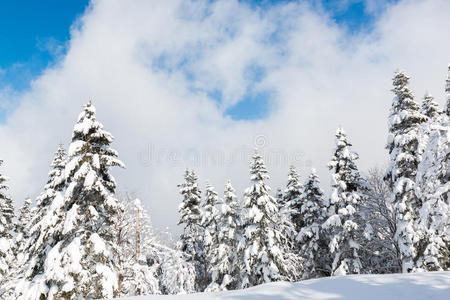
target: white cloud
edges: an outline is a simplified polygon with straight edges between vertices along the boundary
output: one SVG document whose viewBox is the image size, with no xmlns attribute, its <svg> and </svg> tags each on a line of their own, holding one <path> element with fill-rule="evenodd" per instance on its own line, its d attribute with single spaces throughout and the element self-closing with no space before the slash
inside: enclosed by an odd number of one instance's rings
<svg viewBox="0 0 450 300">
<path fill-rule="evenodd" d="M 331 155 L 335 129 L 339 124 L 344 127 L 360 156 L 360 167 L 364 169 L 385 161 L 386 120 L 392 97 L 390 90 L 393 71 L 398 67 L 406 69 L 412 77 L 412 87 L 419 98 L 427 89 L 443 104 L 443 88 L 450 51 L 450 3 L 446 1 L 406 1 L 391 5 L 379 17 L 372 33 L 362 36 L 349 36 L 323 13 L 315 11 L 306 4 L 287 3 L 275 6 L 269 11 L 251 9 L 248 5 L 237 1 L 100 1 L 95 1 L 73 29 L 66 56 L 33 82 L 31 90 L 21 96 L 20 106 L 0 128 L 1 158 L 5 160 L 5 172 L 11 179 L 12 193 L 19 204 L 26 195 L 36 196 L 44 185 L 49 164 L 59 142 L 69 143 L 72 127 L 83 104 L 92 97 L 97 108 L 98 118 L 116 137 L 114 145 L 128 169 L 114 171 L 121 190 L 135 191 L 149 207 L 156 227 L 175 226 L 178 217 L 177 208 L 180 198 L 175 184 L 181 183 L 184 167 L 193 167 L 199 171 L 201 185 L 209 178 L 220 192 L 229 177 L 241 194 L 248 181 L 248 159 L 256 142 L 270 159 L 269 168 L 273 176 L 272 188 L 284 185 L 289 163 L 296 163 L 305 178 L 311 163 L 318 168 L 324 189 L 330 182 L 325 166 Z M 241 98 L 251 81 L 244 73 L 254 64 L 264 68 L 266 76 L 255 87 L 273 92 L 274 109 L 268 119 L 256 121 L 233 121 L 222 113 Z M 206 91 L 220 90 L 225 97 L 221 105 L 208 97 Z"/>
</svg>

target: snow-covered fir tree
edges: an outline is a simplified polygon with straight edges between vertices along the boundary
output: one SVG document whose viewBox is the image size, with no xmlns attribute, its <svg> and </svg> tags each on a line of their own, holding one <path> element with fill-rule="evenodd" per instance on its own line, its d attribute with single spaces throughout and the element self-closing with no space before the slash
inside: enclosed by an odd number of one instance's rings
<svg viewBox="0 0 450 300">
<path fill-rule="evenodd" d="M 184 226 L 182 235 L 180 237 L 180 249 L 188 255 L 189 261 L 195 265 L 196 273 L 196 290 L 201 292 L 205 288 L 204 284 L 206 276 L 202 259 L 204 254 L 203 239 L 203 230 L 201 226 L 202 214 L 200 206 L 201 204 L 201 192 L 198 187 L 197 182 L 197 177 L 193 171 L 186 170 L 185 175 L 185 182 L 179 185 L 181 195 L 183 196 L 183 200 L 179 207 L 180 219 L 177 225 L 182 225 Z"/>
<path fill-rule="evenodd" d="M 431 94 L 427 93 L 424 97 L 421 107 L 420 111 L 421 113 L 422 114 L 430 119 L 432 119 L 438 116 L 441 112 L 438 104 L 434 99 L 434 98 Z"/>
<path fill-rule="evenodd" d="M 217 247 L 214 247 L 210 257 L 210 266 L 211 282 L 206 291 L 215 291 L 235 289 L 237 284 L 237 279 L 240 272 L 237 265 L 236 251 L 240 224 L 239 205 L 235 191 L 229 180 L 226 185 L 217 220 L 217 232 L 215 233 L 217 236 Z"/>
<path fill-rule="evenodd" d="M 277 230 L 279 219 L 279 212 L 275 198 L 270 195 L 270 188 L 265 182 L 269 177 L 267 169 L 261 156 L 256 150 L 252 160 L 250 171 L 252 185 L 245 190 L 243 206 L 244 213 L 242 214 L 244 231 L 238 247 L 241 272 L 241 280 L 240 284 L 242 288 L 253 286 L 260 284 L 285 279 L 285 264 L 281 247 L 281 233 Z"/>
<path fill-rule="evenodd" d="M 27 228 L 31 222 L 32 216 L 32 200 L 28 196 L 19 210 L 19 214 L 18 221 L 16 227 L 16 233 L 21 234 L 23 239 L 27 239 L 28 233 Z"/>
<path fill-rule="evenodd" d="M 44 190 L 36 199 L 36 206 L 34 209 L 28 227 L 23 229 L 28 232 L 28 238 L 23 241 L 23 251 L 21 251 L 22 257 L 18 260 L 16 268 L 11 275 L 11 282 L 18 282 L 13 284 L 12 289 L 17 296 L 24 295 L 30 291 L 36 295 L 46 294 L 48 290 L 45 276 L 43 276 L 47 251 L 55 246 L 58 241 L 58 237 L 61 233 L 57 224 L 63 213 L 62 208 L 64 201 L 63 193 L 66 186 L 64 173 L 66 154 L 63 145 L 60 144 L 55 154 Z"/>
<path fill-rule="evenodd" d="M 319 185 L 320 182 L 315 170 L 316 169 L 312 169 L 307 181 L 304 185 L 300 200 L 302 204 L 300 211 L 302 215 L 303 225 L 297 237 L 297 240 L 300 246 L 300 252 L 304 260 L 302 275 L 302 279 L 316 278 L 330 275 L 331 271 L 330 266 L 331 265 L 327 238 L 321 226 L 328 216 L 327 208 L 324 204 L 324 194 Z"/>
<path fill-rule="evenodd" d="M 287 185 L 285 191 L 280 195 L 280 199 L 278 199 L 279 219 L 277 230 L 281 235 L 281 244 L 280 248 L 283 253 L 284 258 L 287 263 L 285 266 L 285 271 L 287 274 L 287 279 L 295 281 L 301 278 L 300 274 L 302 267 L 302 260 L 300 256 L 300 250 L 299 245 L 296 241 L 296 238 L 300 229 L 303 225 L 301 214 L 301 203 L 300 198 L 302 187 L 299 181 L 299 176 L 294 166 L 291 166 L 289 172 Z"/>
<path fill-rule="evenodd" d="M 303 187 L 302 186 L 299 179 L 299 176 L 294 166 L 291 166 L 289 171 L 287 183 L 283 198 L 286 205 L 289 209 L 290 218 L 295 227 L 295 231 L 299 233 L 304 224 L 303 223 L 301 210 L 302 204 L 301 196 Z"/>
<path fill-rule="evenodd" d="M 449 118 L 447 114 L 440 114 L 437 107 L 436 113 L 428 119 L 426 123 L 422 125 L 420 133 L 422 141 L 419 145 L 419 152 L 422 153 L 416 177 L 415 193 L 421 199 L 421 206 L 417 217 L 414 224 L 419 237 L 419 241 L 416 246 L 417 250 L 417 256 L 415 260 L 416 267 L 420 270 L 428 270 L 433 271 L 450 269 L 450 174 L 449 170 L 450 162 L 450 134 L 449 130 L 450 126 Z"/>
<path fill-rule="evenodd" d="M 331 170 L 332 188 L 329 211 L 330 215 L 322 227 L 327 230 L 330 239 L 329 244 L 329 249 L 333 256 L 333 260 L 331 270 L 333 275 L 359 274 L 362 270 L 360 254 L 360 243 L 361 233 L 364 229 L 358 219 L 358 212 L 362 197 L 363 183 L 355 162 L 359 156 L 349 148 L 353 146 L 348 142 L 346 134 L 342 128 L 338 128 L 336 132 L 336 147 L 331 160 L 328 165 L 329 169 Z"/>
<path fill-rule="evenodd" d="M 389 131 L 388 142 L 386 147 L 390 153 L 391 163 L 388 169 L 385 177 L 390 187 L 393 191 L 391 200 L 394 206 L 395 217 L 397 221 L 395 238 L 402 261 L 402 272 L 409 272 L 414 270 L 415 260 L 417 253 L 416 245 L 419 239 L 414 224 L 418 216 L 418 212 L 421 204 L 414 191 L 415 181 L 420 155 L 418 148 L 419 144 L 419 135 L 418 135 L 420 124 L 426 121 L 426 117 L 421 114 L 411 92 L 408 87 L 409 77 L 403 72 L 398 71 L 395 75 L 393 81 L 394 86 L 393 91 L 395 95 L 390 112 L 389 123 Z"/>
<path fill-rule="evenodd" d="M 217 252 L 218 245 L 217 232 L 217 220 L 219 212 L 216 206 L 219 202 L 218 195 L 213 186 L 208 183 L 207 182 L 206 186 L 201 225 L 203 229 L 203 257 L 202 259 L 206 276 L 205 276 L 203 284 L 205 288 L 209 285 L 212 279 L 211 276 L 212 271 L 210 262 L 212 261 Z"/>
<path fill-rule="evenodd" d="M 11 198 L 7 194 L 8 186 L 5 182 L 9 179 L 7 177 L 0 173 L 0 281 L 5 274 L 9 271 L 12 258 L 12 234 L 15 226 L 13 218 L 14 218 L 14 209 Z M 4 161 L 0 160 L 0 168 L 2 165 Z"/>
<path fill-rule="evenodd" d="M 436 123 L 440 121 L 437 120 L 438 117 L 442 121 L 441 113 L 443 112 L 439 109 L 439 105 L 435 102 L 434 97 L 427 93 L 424 97 L 420 111 L 424 118 L 424 121 L 420 124 L 417 135 L 418 144 L 417 149 L 417 156 L 419 160 L 424 152 L 429 139 L 430 133 L 433 131 L 431 127 Z"/>
<path fill-rule="evenodd" d="M 47 182 L 44 188 L 45 189 L 44 193 L 40 195 L 37 199 L 37 205 L 38 209 L 43 209 L 50 205 L 55 196 L 53 192 L 61 192 L 65 190 L 66 186 L 65 170 L 66 162 L 66 152 L 63 144 L 59 144 L 56 152 L 55 152 L 53 160 L 51 164 L 51 170 L 49 171 L 48 178 Z M 37 215 L 43 215 L 42 213 Z"/>
<path fill-rule="evenodd" d="M 29 237 L 29 230 L 32 220 L 32 216 L 36 210 L 32 207 L 32 203 L 31 198 L 27 197 L 24 202 L 22 206 L 19 210 L 19 215 L 18 220 L 16 226 L 16 232 L 14 250 L 17 264 L 20 264 L 26 257 L 25 253 L 25 249 L 26 243 Z"/>
<path fill-rule="evenodd" d="M 94 106 L 89 101 L 79 116 L 74 128 L 72 139 L 68 154 L 68 159 L 65 169 L 65 179 L 67 186 L 62 204 L 55 204 L 56 198 L 53 199 L 51 206 L 59 206 L 61 211 L 50 239 L 57 241 L 52 248 L 46 248 L 43 255 L 45 256 L 42 271 L 35 275 L 34 279 L 45 283 L 47 289 L 43 290 L 29 289 L 21 295 L 25 299 L 37 299 L 41 297 L 56 298 L 109 298 L 117 295 L 118 285 L 117 271 L 114 262 L 114 255 L 117 251 L 116 236 L 114 225 L 120 206 L 118 201 L 114 196 L 116 184 L 109 171 L 110 167 L 117 166 L 124 167 L 123 163 L 119 160 L 117 152 L 109 147 L 113 139 L 111 134 L 103 129 L 103 125 L 96 119 Z"/>
</svg>

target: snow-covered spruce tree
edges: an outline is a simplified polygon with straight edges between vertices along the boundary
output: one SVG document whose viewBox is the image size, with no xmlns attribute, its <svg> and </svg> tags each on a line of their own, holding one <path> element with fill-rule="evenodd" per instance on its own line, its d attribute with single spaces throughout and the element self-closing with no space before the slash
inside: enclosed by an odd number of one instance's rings
<svg viewBox="0 0 450 300">
<path fill-rule="evenodd" d="M 216 254 L 218 246 L 217 231 L 217 220 L 219 212 L 216 207 L 219 201 L 218 195 L 213 186 L 211 186 L 207 181 L 206 185 L 205 198 L 203 205 L 203 211 L 202 216 L 201 225 L 203 229 L 203 262 L 205 275 L 203 286 L 206 288 L 210 284 L 212 279 L 211 276 L 212 269 L 210 263 Z"/>
<path fill-rule="evenodd" d="M 450 174 L 449 170 L 450 150 L 450 134 L 449 130 L 450 126 L 449 117 L 445 114 L 436 114 L 421 126 L 422 134 L 424 141 L 420 142 L 419 150 L 422 154 L 416 177 L 415 193 L 421 200 L 421 206 L 416 220 L 414 224 L 419 236 L 419 241 L 416 247 L 417 251 L 415 260 L 416 266 L 419 270 L 426 270 L 433 271 L 450 269 Z"/>
<path fill-rule="evenodd" d="M 66 181 L 68 185 L 64 195 L 64 201 L 61 207 L 62 213 L 58 219 L 52 239 L 58 242 L 50 249 L 46 249 L 44 262 L 43 273 L 35 276 L 44 277 L 48 290 L 46 294 L 27 294 L 24 298 L 37 298 L 41 297 L 56 298 L 109 298 L 117 295 L 118 283 L 116 268 L 114 264 L 114 254 L 117 253 L 116 235 L 114 224 L 120 205 L 114 194 L 116 184 L 109 171 L 109 167 L 116 166 L 124 167 L 123 163 L 119 160 L 117 152 L 109 147 L 113 139 L 111 134 L 103 129 L 103 125 L 96 120 L 94 106 L 89 101 L 79 116 L 74 128 L 72 139 L 68 154 L 68 159 L 65 169 Z"/>
<path fill-rule="evenodd" d="M 285 261 L 290 263 L 285 265 L 285 272 L 287 273 L 290 280 L 295 281 L 299 280 L 301 277 L 300 273 L 303 268 L 302 265 L 302 260 L 299 254 L 300 252 L 299 245 L 296 241 L 296 237 L 302 225 L 300 209 L 300 198 L 302 186 L 299 181 L 299 177 L 294 166 L 291 166 L 288 176 L 287 186 L 284 193 L 277 193 L 277 199 L 279 215 L 279 219 L 277 227 L 277 231 L 281 234 L 280 238 L 281 244 L 280 248 L 283 253 Z"/>
<path fill-rule="evenodd" d="M 177 225 L 184 225 L 183 232 L 180 238 L 180 249 L 188 255 L 189 259 L 188 261 L 194 264 L 196 271 L 196 291 L 203 291 L 206 286 L 204 286 L 206 275 L 204 271 L 203 256 L 203 230 L 201 226 L 202 214 L 200 207 L 201 203 L 201 192 L 197 185 L 197 177 L 193 171 L 186 170 L 185 175 L 185 182 L 179 185 L 181 194 L 183 197 L 183 201 L 179 206 L 180 219 Z"/>
<path fill-rule="evenodd" d="M 59 144 L 52 161 L 48 175 L 48 179 L 44 187 L 44 191 L 36 198 L 36 210 L 33 214 L 30 224 L 30 229 L 28 246 L 31 247 L 27 252 L 37 255 L 42 252 L 46 246 L 46 240 L 53 235 L 52 231 L 55 226 L 59 211 L 63 202 L 63 196 L 66 186 L 65 170 L 66 160 L 66 152 L 63 144 Z M 56 197 L 58 201 L 54 201 Z"/>
<path fill-rule="evenodd" d="M 243 206 L 244 213 L 242 214 L 244 231 L 238 247 L 241 271 L 242 272 L 240 284 L 242 288 L 258 285 L 264 283 L 285 279 L 286 278 L 285 263 L 281 249 L 281 233 L 277 230 L 279 219 L 279 213 L 276 201 L 269 193 L 271 188 L 264 181 L 270 178 L 262 157 L 256 150 L 251 165 L 250 172 L 252 185 L 245 190 Z"/>
<path fill-rule="evenodd" d="M 434 98 L 431 94 L 427 93 L 426 93 L 423 100 L 420 111 L 422 115 L 426 116 L 430 119 L 432 119 L 438 116 L 441 112 L 438 104 L 434 99 Z"/>
<path fill-rule="evenodd" d="M 419 216 L 415 221 L 414 225 L 419 237 L 419 241 L 416 246 L 417 254 L 415 261 L 418 270 L 441 270 L 450 268 L 449 250 L 450 242 L 448 236 L 450 219 L 449 214 L 448 195 L 450 186 L 447 184 L 449 180 L 448 168 L 450 152 L 448 126 L 449 128 L 449 118 L 447 114 L 441 113 L 437 104 L 433 99 L 426 97 L 423 103 L 421 112 L 427 116 L 428 120 L 420 125 L 419 132 L 420 142 L 418 148 L 418 152 L 421 156 L 416 177 L 415 193 L 421 201 L 422 205 L 419 212 Z M 448 93 L 450 82 L 447 78 L 446 91 Z"/>
<path fill-rule="evenodd" d="M 304 260 L 302 275 L 302 279 L 317 278 L 330 275 L 331 271 L 330 266 L 331 265 L 327 239 L 321 226 L 328 217 L 328 213 L 327 208 L 324 204 L 324 194 L 319 185 L 320 183 L 317 175 L 315 169 L 312 169 L 309 177 L 304 186 L 301 196 L 301 201 L 302 205 L 300 209 L 303 221 L 303 225 L 297 237 L 297 240 L 300 246 L 300 252 Z"/>
<path fill-rule="evenodd" d="M 64 201 L 63 192 L 66 186 L 64 174 L 66 155 L 63 145 L 59 145 L 52 161 L 48 179 L 43 192 L 36 198 L 36 206 L 33 210 L 32 217 L 28 227 L 23 229 L 28 232 L 28 237 L 24 242 L 22 254 L 24 256 L 18 261 L 18 265 L 13 274 L 10 274 L 12 285 L 12 289 L 17 296 L 30 294 L 31 295 L 45 295 L 48 291 L 45 275 L 43 276 L 47 251 L 55 246 L 58 241 L 58 237 L 60 234 L 61 225 L 58 228 L 57 224 L 63 213 L 62 208 Z"/>
<path fill-rule="evenodd" d="M 366 222 L 368 230 L 365 231 L 366 242 L 364 247 L 370 253 L 362 258 L 364 259 L 365 272 L 373 274 L 396 273 L 401 272 L 401 261 L 398 249 L 394 239 L 396 228 L 396 220 L 390 199 L 392 192 L 389 186 L 383 178 L 385 171 L 377 167 L 368 170 L 366 194 L 360 208 L 361 214 Z"/>
<path fill-rule="evenodd" d="M 235 251 L 237 247 L 239 224 L 240 226 L 239 205 L 234 189 L 229 181 L 228 181 L 225 188 L 223 199 L 221 203 L 219 213 L 217 219 L 217 232 L 215 233 L 217 236 L 217 247 L 214 247 L 210 256 L 210 267 L 209 271 L 211 275 L 211 282 L 206 291 L 212 291 L 231 290 L 236 288 L 237 284 L 237 278 L 240 272 L 240 271 L 237 267 L 236 255 Z"/>
<path fill-rule="evenodd" d="M 397 223 L 396 228 L 395 240 L 402 260 L 402 272 L 409 272 L 414 270 L 414 262 L 417 255 L 416 245 L 419 240 L 414 224 L 417 218 L 421 204 L 414 191 L 415 179 L 420 158 L 420 154 L 418 150 L 419 142 L 418 132 L 421 123 L 427 120 L 419 111 L 419 107 L 413 98 L 413 94 L 409 91 L 408 84 L 409 78 L 405 73 L 398 71 L 393 78 L 393 91 L 395 95 L 390 112 L 389 123 L 389 131 L 388 142 L 386 147 L 390 153 L 391 163 L 386 173 L 385 178 L 393 191 L 391 200 L 393 204 L 394 211 Z"/>
<path fill-rule="evenodd" d="M 296 234 L 295 227 L 291 220 L 292 211 L 290 205 L 290 203 L 286 201 L 285 196 L 281 188 L 278 188 L 275 195 L 275 199 L 278 207 L 279 215 L 278 231 L 282 233 L 281 242 L 283 246 L 282 252 L 292 252 L 293 248 L 295 247 L 294 242 Z"/>
<path fill-rule="evenodd" d="M 10 262 L 12 258 L 12 233 L 15 227 L 13 217 L 14 219 L 14 209 L 11 198 L 5 193 L 9 188 L 5 182 L 9 179 L 0 173 L 0 281 L 9 270 L 10 268 Z M 0 160 L 0 166 L 4 163 Z"/>
<path fill-rule="evenodd" d="M 19 210 L 19 214 L 18 221 L 16 225 L 16 233 L 22 235 L 23 240 L 24 239 L 28 238 L 28 231 L 25 230 L 29 225 L 31 223 L 32 215 L 32 200 L 28 196 L 24 201 L 23 205 L 22 206 Z"/>
<path fill-rule="evenodd" d="M 418 137 L 417 155 L 420 162 L 420 158 L 424 152 L 429 139 L 430 132 L 432 131 L 431 126 L 434 124 L 440 122 L 436 119 L 439 118 L 441 121 L 442 119 L 441 115 L 442 113 L 439 108 L 439 105 L 434 101 L 434 97 L 427 93 L 424 97 L 420 111 L 424 118 L 424 121 L 420 124 L 417 135 Z"/>
<path fill-rule="evenodd" d="M 37 207 L 41 210 L 48 207 L 51 203 L 55 196 L 53 192 L 62 192 L 65 190 L 66 186 L 65 168 L 66 164 L 66 152 L 63 144 L 59 144 L 56 152 L 55 152 L 53 160 L 51 164 L 51 168 L 48 175 L 48 179 L 46 184 L 44 188 L 45 191 L 38 197 L 36 203 Z M 38 218 L 44 214 L 38 213 L 36 217 Z"/>
<path fill-rule="evenodd" d="M 18 220 L 16 226 L 16 233 L 14 249 L 16 260 L 16 262 L 19 266 L 26 256 L 24 252 L 25 252 L 25 246 L 27 241 L 29 237 L 29 230 L 31 223 L 32 219 L 32 215 L 34 212 L 34 208 L 32 207 L 32 203 L 31 198 L 27 197 L 24 202 L 23 206 L 19 210 L 19 215 Z"/>
<path fill-rule="evenodd" d="M 363 197 L 362 192 L 364 188 L 363 182 L 355 162 L 358 158 L 358 155 L 350 149 L 351 145 L 348 141 L 345 133 L 342 128 L 338 128 L 336 132 L 336 146 L 331 160 L 328 165 L 332 173 L 332 189 L 329 208 L 330 216 L 322 225 L 329 235 L 330 240 L 329 245 L 329 249 L 333 256 L 333 260 L 331 268 L 331 274 L 335 275 L 358 274 L 362 272 L 360 243 L 360 239 L 364 230 L 359 219 L 358 211 Z"/>
<path fill-rule="evenodd" d="M 289 210 L 290 218 L 295 228 L 296 233 L 300 232 L 300 231 L 304 224 L 303 223 L 301 210 L 302 204 L 301 196 L 303 187 L 302 186 L 299 179 L 299 176 L 294 166 L 291 166 L 288 176 L 288 180 L 283 199 L 285 200 L 286 206 Z"/>
</svg>

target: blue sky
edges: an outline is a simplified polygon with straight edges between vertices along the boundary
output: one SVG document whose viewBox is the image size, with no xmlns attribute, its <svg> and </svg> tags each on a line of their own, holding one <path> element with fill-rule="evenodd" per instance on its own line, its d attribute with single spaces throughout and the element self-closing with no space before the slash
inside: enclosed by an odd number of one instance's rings
<svg viewBox="0 0 450 300">
<path fill-rule="evenodd" d="M 58 56 L 64 54 L 66 42 L 70 39 L 70 26 L 78 16 L 82 14 L 89 2 L 88 0 L 73 0 L 69 1 L 47 0 L 36 1 L 28 0 L 18 0 L 14 1 L 0 1 L 0 88 L 7 88 L 17 93 L 21 93 L 29 88 L 31 81 L 42 73 L 45 68 L 55 62 Z M 2 98 L 0 101 L 9 103 L 0 103 L 0 123 L 4 121 L 6 115 L 16 107 L 18 103 L 12 103 L 7 99 Z"/>
<path fill-rule="evenodd" d="M 88 2 L 87 0 L 73 0 L 69 1 L 47 0 L 38 1 L 26 0 L 18 0 L 16 1 L 2 1 L 0 4 L 0 45 L 0 68 L 6 72 L 3 76 L 2 81 L 11 84 L 14 88 L 21 89 L 26 88 L 30 79 L 39 74 L 47 65 L 53 61 L 56 53 L 52 53 L 56 47 L 61 46 L 70 39 L 70 27 L 78 15 L 82 14 Z"/>
<path fill-rule="evenodd" d="M 11 90 L 20 93 L 29 88 L 30 82 L 40 74 L 46 67 L 50 66 L 64 53 L 66 45 L 70 38 L 70 28 L 77 17 L 81 15 L 89 4 L 89 0 L 73 0 L 69 1 L 49 0 L 36 1 L 26 0 L 0 1 L 0 54 L 0 88 L 7 87 Z M 373 14 L 367 12 L 364 1 L 349 1 L 346 5 L 342 5 L 342 1 L 326 1 L 318 5 L 318 9 L 324 8 L 337 23 L 348 28 L 350 34 L 358 33 L 365 30 L 369 30 L 374 18 Z M 271 106 L 271 93 L 254 92 L 250 85 L 245 95 L 235 106 L 227 109 L 224 113 L 237 120 L 251 120 L 265 118 L 270 114 Z M 267 9 L 276 4 L 289 2 L 289 0 L 276 1 L 272 0 L 264 0 L 262 1 L 245 1 L 256 7 Z M 15 107 L 17 103 L 9 103 L 0 114 L 0 122 L 4 121 L 5 115 Z M 221 101 L 221 91 L 213 91 L 210 95 L 219 102 Z"/>
</svg>

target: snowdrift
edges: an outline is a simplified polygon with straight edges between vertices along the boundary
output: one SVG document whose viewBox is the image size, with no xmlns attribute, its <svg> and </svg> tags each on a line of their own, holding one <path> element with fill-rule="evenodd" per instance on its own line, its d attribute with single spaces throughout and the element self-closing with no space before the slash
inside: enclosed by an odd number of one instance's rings
<svg viewBox="0 0 450 300">
<path fill-rule="evenodd" d="M 378 275 L 357 275 L 309 280 L 295 283 L 281 282 L 276 282 L 262 285 L 244 290 L 212 293 L 201 293 L 185 295 L 163 296 L 158 295 L 152 296 L 130 297 L 125 299 L 142 300 L 204 300 L 208 299 L 217 300 L 255 300 L 259 299 L 272 300 L 317 299 L 350 299 L 377 300 L 406 299 L 410 300 L 417 299 L 434 300 L 439 299 L 446 300 L 450 300 L 450 272 L 431 272 L 427 273 L 400 274 Z"/>
</svg>

